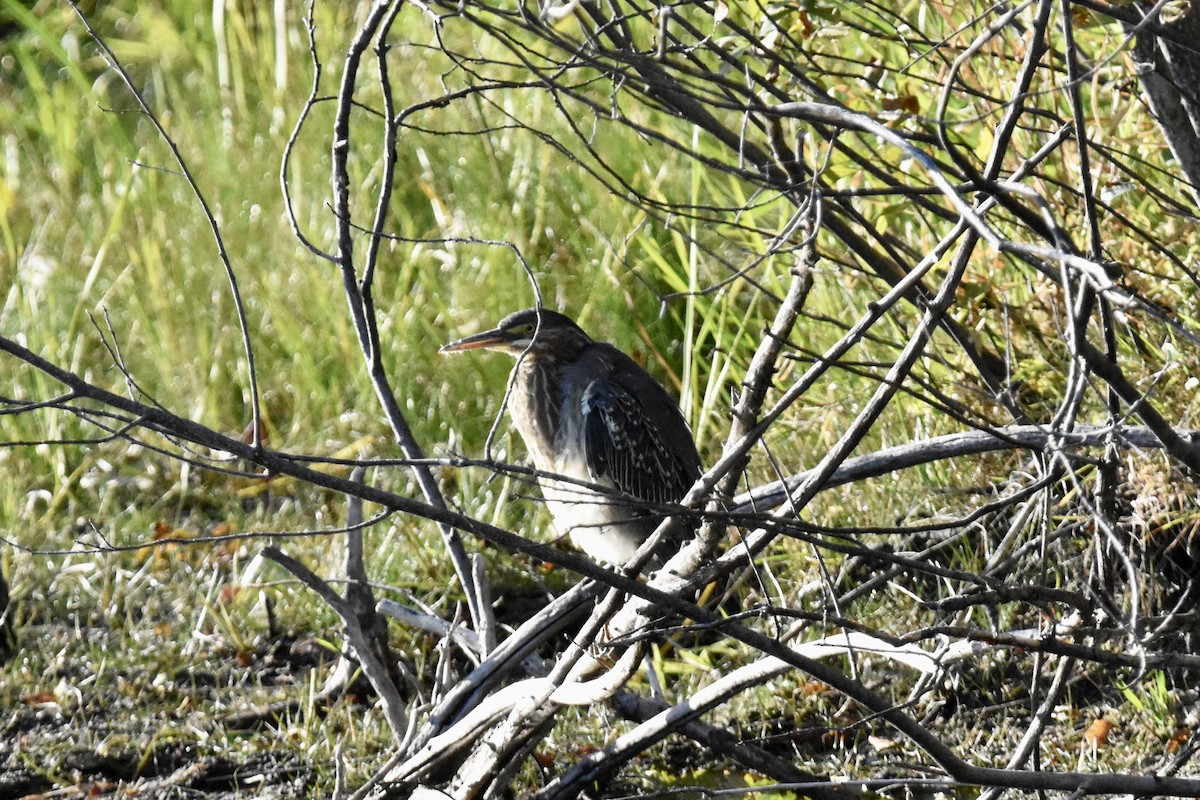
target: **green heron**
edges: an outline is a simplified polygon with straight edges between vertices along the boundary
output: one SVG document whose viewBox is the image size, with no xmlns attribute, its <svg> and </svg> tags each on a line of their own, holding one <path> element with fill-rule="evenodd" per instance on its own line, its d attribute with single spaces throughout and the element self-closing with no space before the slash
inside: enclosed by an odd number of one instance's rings
<svg viewBox="0 0 1200 800">
<path fill-rule="evenodd" d="M 560 534 L 568 534 L 575 545 L 594 560 L 623 566 L 666 516 L 661 506 L 680 501 L 701 473 L 701 463 L 692 435 L 675 401 L 660 384 L 628 356 L 610 344 L 594 341 L 567 316 L 543 308 L 518 311 L 502 319 L 496 328 L 446 344 L 439 352 L 454 352 L 480 348 L 499 350 L 517 357 L 509 412 L 540 474 L 539 482 Z M 552 477 L 560 476 L 614 490 L 606 493 Z"/>
</svg>

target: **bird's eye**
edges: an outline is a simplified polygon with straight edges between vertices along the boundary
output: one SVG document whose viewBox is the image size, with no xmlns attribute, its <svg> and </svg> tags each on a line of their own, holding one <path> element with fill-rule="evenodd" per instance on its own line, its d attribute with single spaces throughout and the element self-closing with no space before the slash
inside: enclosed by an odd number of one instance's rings
<svg viewBox="0 0 1200 800">
<path fill-rule="evenodd" d="M 532 323 L 528 323 L 523 325 L 518 328 L 518 332 L 524 334 L 532 334 L 536 329 L 536 325 Z"/>
</svg>

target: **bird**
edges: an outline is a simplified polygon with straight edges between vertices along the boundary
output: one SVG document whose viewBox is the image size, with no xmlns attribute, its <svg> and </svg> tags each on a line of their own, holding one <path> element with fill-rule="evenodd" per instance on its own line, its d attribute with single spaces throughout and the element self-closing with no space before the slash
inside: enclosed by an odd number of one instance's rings
<svg viewBox="0 0 1200 800">
<path fill-rule="evenodd" d="M 517 311 L 501 319 L 495 328 L 447 343 L 439 349 L 444 354 L 485 348 L 517 356 L 508 411 L 539 474 L 539 483 L 552 515 L 555 528 L 594 561 L 617 567 L 625 565 L 668 514 L 664 506 L 680 501 L 703 471 L 692 433 L 675 400 L 658 381 L 616 346 L 590 338 L 569 316 L 541 307 Z M 579 482 L 602 487 L 600 492 Z"/>
</svg>

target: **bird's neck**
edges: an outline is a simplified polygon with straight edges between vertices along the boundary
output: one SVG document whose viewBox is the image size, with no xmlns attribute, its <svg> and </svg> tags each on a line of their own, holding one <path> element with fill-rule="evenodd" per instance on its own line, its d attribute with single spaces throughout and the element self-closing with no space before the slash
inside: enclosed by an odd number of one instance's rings
<svg viewBox="0 0 1200 800">
<path fill-rule="evenodd" d="M 554 471 L 553 452 L 542 452 L 541 443 L 552 443 L 556 441 L 562 421 L 562 363 L 552 358 L 541 358 L 529 351 L 515 366 L 516 380 L 511 398 L 511 417 L 523 439 L 535 464 L 539 469 Z"/>
</svg>

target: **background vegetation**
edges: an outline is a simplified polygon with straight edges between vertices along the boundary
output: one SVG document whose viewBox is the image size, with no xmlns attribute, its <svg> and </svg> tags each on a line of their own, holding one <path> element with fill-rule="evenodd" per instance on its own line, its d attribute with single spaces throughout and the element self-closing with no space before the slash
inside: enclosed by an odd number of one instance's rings
<svg viewBox="0 0 1200 800">
<path fill-rule="evenodd" d="M 473 3 L 402 8 L 386 37 L 390 84 L 371 66 L 358 81 L 347 165 L 356 258 L 366 260 L 385 154 L 381 108 L 404 108 L 373 293 L 385 365 L 414 438 L 433 457 L 482 456 L 511 364 L 496 357 L 440 359 L 437 346 L 541 298 L 634 355 L 679 396 L 707 465 L 720 458 L 748 366 L 799 270 L 812 278 L 771 384 L 778 398 L 959 221 L 915 153 L 866 131 L 786 116 L 767 121 L 746 109 L 813 98 L 878 120 L 932 160 L 967 200 L 1000 202 L 989 221 L 1006 241 L 1071 253 L 1108 269 L 1116 291 L 1106 294 L 1053 261 L 982 246 L 969 253 L 948 316 L 886 407 L 855 443 L 857 454 L 955 432 L 1032 422 L 1064 435 L 1076 424 L 1127 424 L 1151 408 L 1179 432 L 1191 427 L 1196 379 L 1196 195 L 1147 107 L 1134 67 L 1130 26 L 1088 4 L 1023 4 L 1008 17 L 982 4 L 717 4 L 635 8 L 606 30 L 595 6 L 516 10 Z M 329 700 L 320 690 L 341 648 L 336 616 L 304 586 L 261 557 L 267 538 L 326 576 L 343 560 L 344 494 L 158 435 L 103 436 L 99 405 L 50 402 L 63 387 L 5 354 L 0 425 L 0 565 L 10 584 L 17 649 L 0 671 L 0 796 L 64 787 L 104 792 L 131 781 L 147 796 L 179 789 L 326 797 L 340 748 L 351 788 L 371 777 L 397 748 L 379 706 L 356 693 Z M 754 571 L 722 582 L 728 609 L 781 609 L 747 624 L 773 635 L 798 616 L 797 641 L 854 629 L 926 648 L 990 636 L 997 642 L 929 678 L 861 653 L 841 658 L 838 669 L 891 699 L 974 763 L 1003 767 L 1032 730 L 1038 768 L 1128 773 L 1187 771 L 1194 708 L 1194 489 L 1179 460 L 1112 440 L 1107 450 L 1022 449 L 943 460 L 830 489 L 797 507 Z M 67 370 L 236 438 L 253 427 L 239 318 L 209 225 L 166 143 L 66 4 L 3 2 L 0 114 L 0 334 Z M 339 220 L 331 207 L 332 133 L 345 55 L 372 8 L 342 4 L 181 3 L 85 3 L 81 11 L 143 94 L 211 208 L 246 306 L 268 449 L 312 457 L 326 473 L 347 478 L 351 462 L 401 458 L 367 370 L 337 268 L 298 240 L 335 252 Z M 930 761 L 916 744 L 812 676 L 795 671 L 723 705 L 713 722 L 815 774 L 867 780 L 923 777 Z M 911 294 L 878 318 L 765 432 L 737 490 L 804 472 L 829 453 L 880 387 L 931 304 Z M 464 599 L 433 521 L 394 514 L 366 531 L 370 576 L 378 593 L 454 620 Z M 441 462 L 435 477 L 452 510 L 545 542 L 548 517 L 517 476 Z M 600 785 L 611 794 L 766 783 L 742 763 L 685 742 L 662 744 Z M 516 624 L 577 579 L 570 571 L 466 537 L 467 550 L 484 553 L 503 624 Z M 617 710 L 569 709 L 510 783 L 526 793 L 615 736 Z M 682 698 L 757 656 L 751 647 L 718 637 L 657 651 L 671 696 Z M 458 670 L 441 638 L 393 625 L 390 640 L 418 687 Z M 1080 357 L 1077 336 L 1090 337 L 1144 397 L 1140 409 Z M 397 464 L 371 469 L 371 485 L 417 498 L 418 478 Z M 1074 618 L 1064 639 L 1099 652 L 1028 648 L 1048 626 Z M 797 211 L 819 194 L 823 203 L 809 251 Z M 492 457 L 520 463 L 524 449 L 503 424 Z M 955 270 L 948 250 L 924 279 L 934 289 Z M 1025 115 L 1001 147 L 996 132 L 1014 107 Z M 664 86 L 706 104 L 706 124 Z M 993 184 L 1012 174 L 1038 202 Z M 1040 40 L 1048 50 L 1027 74 L 1021 64 Z M 1083 169 L 1073 137 L 1082 128 L 1091 154 Z M 1166 6 L 1162 24 L 1195 12 Z"/>
</svg>

